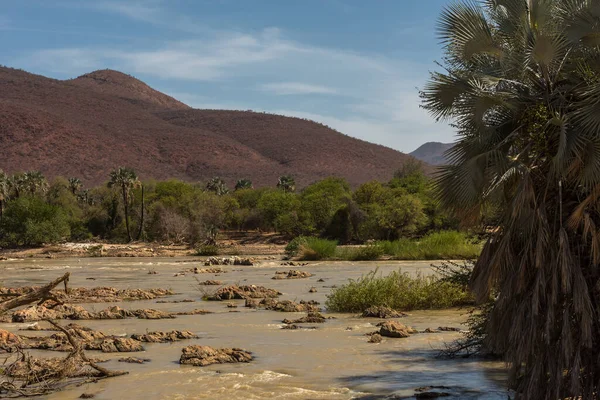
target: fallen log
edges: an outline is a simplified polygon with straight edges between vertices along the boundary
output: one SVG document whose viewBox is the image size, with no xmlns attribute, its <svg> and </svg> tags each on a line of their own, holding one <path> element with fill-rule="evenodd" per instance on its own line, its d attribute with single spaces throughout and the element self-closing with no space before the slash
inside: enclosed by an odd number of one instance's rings
<svg viewBox="0 0 600 400">
<path fill-rule="evenodd" d="M 0 314 L 15 308 L 35 302 L 40 302 L 37 304 L 41 304 L 47 300 L 52 300 L 60 304 L 61 303 L 50 291 L 64 281 L 65 291 L 68 294 L 68 283 L 70 275 L 70 272 L 66 272 L 63 276 L 58 278 L 44 286 L 30 293 L 7 300 L 0 303 Z"/>
</svg>

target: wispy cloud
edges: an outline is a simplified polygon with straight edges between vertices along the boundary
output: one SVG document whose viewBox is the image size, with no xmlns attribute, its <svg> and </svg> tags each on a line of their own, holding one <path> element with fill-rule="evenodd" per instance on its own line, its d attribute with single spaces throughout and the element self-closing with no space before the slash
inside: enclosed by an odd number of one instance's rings
<svg viewBox="0 0 600 400">
<path fill-rule="evenodd" d="M 260 90 L 272 93 L 278 95 L 295 95 L 318 94 L 335 94 L 338 92 L 334 89 L 329 87 L 298 82 L 280 82 L 276 83 L 270 83 L 259 85 Z"/>
<path fill-rule="evenodd" d="M 126 17 L 147 22 L 154 23 L 160 22 L 161 7 L 160 9 L 157 2 L 141 1 L 98 1 L 87 4 L 86 6 L 97 10 L 120 14 Z"/>
<path fill-rule="evenodd" d="M 115 68 L 145 79 L 156 78 L 163 80 L 161 86 L 190 86 L 182 94 L 181 89 L 168 93 L 197 108 L 220 108 L 251 109 L 313 119 L 327 124 L 344 133 L 406 151 L 412 150 L 427 140 L 449 141 L 451 137 L 451 130 L 447 125 L 437 124 L 419 107 L 420 102 L 416 86 L 425 81 L 427 74 L 427 66 L 386 57 L 312 45 L 292 40 L 277 28 L 268 28 L 256 33 L 212 31 L 194 40 L 173 41 L 131 51 L 116 47 L 93 47 L 46 49 L 30 53 L 12 62 L 27 69 L 70 77 L 101 68 Z M 209 85 L 219 96 L 198 97 L 193 92 Z M 336 95 L 335 102 L 329 101 L 325 95 Z"/>
</svg>

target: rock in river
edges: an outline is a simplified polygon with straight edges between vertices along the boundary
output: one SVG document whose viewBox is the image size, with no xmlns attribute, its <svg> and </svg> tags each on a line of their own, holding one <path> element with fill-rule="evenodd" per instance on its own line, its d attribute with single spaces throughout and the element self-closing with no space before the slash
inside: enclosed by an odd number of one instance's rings
<svg viewBox="0 0 600 400">
<path fill-rule="evenodd" d="M 207 300 L 214 300 L 218 301 L 238 299 L 257 298 L 275 298 L 282 294 L 276 290 L 261 286 L 251 285 L 245 285 L 241 286 L 235 285 L 231 285 L 219 289 L 214 294 L 207 297 Z"/>
<path fill-rule="evenodd" d="M 291 270 L 287 271 L 276 271 L 275 275 L 272 279 L 278 280 L 281 279 L 299 279 L 311 277 L 313 275 L 310 273 L 305 271 L 295 270 Z"/>
<path fill-rule="evenodd" d="M 362 317 L 368 317 L 388 319 L 391 318 L 398 318 L 407 316 L 407 314 L 400 312 L 394 310 L 388 307 L 382 306 L 372 306 L 367 309 L 362 313 Z"/>
<path fill-rule="evenodd" d="M 144 351 L 144 349 L 140 342 L 134 339 L 128 338 L 110 338 L 103 341 L 100 346 L 100 350 L 105 353 L 118 352 L 133 352 Z"/>
<path fill-rule="evenodd" d="M 180 364 L 187 364 L 197 366 L 205 366 L 213 364 L 251 362 L 253 358 L 250 352 L 237 348 L 228 348 L 216 349 L 208 346 L 192 345 L 182 349 L 182 354 L 180 358 Z"/>
<path fill-rule="evenodd" d="M 306 316 L 299 319 L 294 320 L 284 319 L 281 323 L 288 324 L 309 323 L 323 323 L 327 320 L 326 319 L 323 315 L 318 312 L 309 312 Z"/>
<path fill-rule="evenodd" d="M 382 336 L 394 338 L 404 338 L 408 337 L 413 334 L 418 332 L 412 328 L 405 325 L 399 322 L 389 320 L 391 321 L 386 321 L 377 325 L 381 328 L 378 333 Z"/>
<path fill-rule="evenodd" d="M 181 340 L 198 338 L 198 336 L 193 333 L 189 331 L 182 331 L 174 330 L 169 332 L 163 332 L 159 331 L 155 332 L 151 332 L 144 334 L 132 334 L 130 338 L 143 342 L 160 343 L 180 341 Z"/>
</svg>

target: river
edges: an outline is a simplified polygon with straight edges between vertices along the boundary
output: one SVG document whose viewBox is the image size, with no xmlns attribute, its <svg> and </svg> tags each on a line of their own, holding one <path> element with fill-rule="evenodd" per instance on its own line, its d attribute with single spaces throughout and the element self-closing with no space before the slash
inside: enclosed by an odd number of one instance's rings
<svg viewBox="0 0 600 400">
<path fill-rule="evenodd" d="M 68 389 L 44 398 L 55 400 L 77 399 L 82 393 L 95 393 L 95 399 L 122 399 L 137 400 L 160 399 L 353 399 L 414 398 L 415 389 L 424 386 L 444 386 L 451 396 L 446 399 L 507 399 L 507 392 L 504 388 L 505 372 L 503 363 L 472 359 L 442 360 L 435 357 L 440 348 L 460 336 L 455 332 L 417 334 L 405 339 L 388 339 L 379 344 L 368 344 L 365 334 L 377 329 L 372 325 L 379 320 L 361 318 L 348 314 L 326 314 L 335 317 L 313 330 L 281 330 L 283 318 L 297 318 L 302 315 L 244 308 L 244 301 L 236 301 L 238 308 L 227 308 L 226 303 L 201 301 L 202 291 L 196 280 L 217 279 L 227 284 L 255 284 L 277 289 L 285 294 L 280 299 L 320 301 L 322 306 L 331 287 L 361 276 L 377 266 L 383 275 L 399 268 L 408 273 L 430 273 L 429 262 L 317 262 L 300 268 L 281 266 L 279 261 L 265 260 L 257 266 L 224 266 L 227 273 L 174 275 L 180 271 L 202 265 L 197 258 L 83 258 L 79 259 L 8 260 L 0 263 L 0 283 L 5 286 L 40 285 L 48 282 L 66 271 L 71 271 L 70 287 L 112 286 L 119 288 L 170 288 L 178 293 L 167 300 L 194 299 L 195 303 L 157 304 L 155 300 L 117 303 L 84 304 L 87 309 L 99 310 L 115 304 L 125 308 L 153 308 L 168 311 L 183 311 L 201 308 L 215 312 L 207 315 L 179 316 L 175 319 L 157 320 L 128 319 L 124 320 L 78 321 L 82 325 L 116 335 L 143 333 L 147 331 L 190 330 L 201 338 L 166 344 L 145 344 L 146 352 L 124 354 L 151 359 L 147 364 L 130 364 L 116 362 L 123 354 L 87 353 L 110 361 L 102 365 L 108 368 L 129 370 L 128 375 Z M 217 347 L 239 347 L 252 352 L 256 359 L 252 363 L 216 365 L 201 368 L 178 364 L 181 349 L 191 343 Z M 414 311 L 401 322 L 420 330 L 442 326 L 461 326 L 467 310 L 444 310 L 440 311 Z M 272 280 L 275 272 L 291 268 L 309 271 L 314 275 L 308 279 Z M 20 324 L 0 324 L 0 328 L 16 332 Z M 34 354 L 59 356 L 65 353 L 38 352 Z M 21 334 L 39 335 L 39 332 L 17 332 Z M 317 293 L 308 293 L 312 286 L 317 288 Z"/>
</svg>

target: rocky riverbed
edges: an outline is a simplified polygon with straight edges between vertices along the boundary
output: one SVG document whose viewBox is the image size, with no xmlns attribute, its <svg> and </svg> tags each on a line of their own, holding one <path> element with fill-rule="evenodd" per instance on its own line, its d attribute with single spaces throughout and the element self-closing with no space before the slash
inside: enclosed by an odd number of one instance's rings
<svg viewBox="0 0 600 400">
<path fill-rule="evenodd" d="M 52 400 L 74 399 L 85 393 L 103 399 L 123 398 L 125 392 L 128 399 L 256 399 L 265 398 L 328 399 L 423 398 L 431 393 L 445 394 L 448 399 L 506 399 L 507 393 L 503 388 L 504 372 L 502 363 L 477 360 L 439 360 L 435 356 L 445 343 L 459 337 L 465 310 L 421 311 L 399 314 L 377 309 L 365 315 L 331 314 L 323 307 L 332 286 L 340 286 L 349 278 L 357 278 L 378 266 L 383 274 L 402 267 L 403 271 L 429 273 L 429 262 L 356 262 L 326 262 L 303 265 L 301 270 L 310 273 L 301 279 L 272 279 L 278 271 L 287 271 L 279 260 L 263 260 L 252 266 L 226 265 L 211 273 L 177 275 L 182 269 L 205 268 L 203 258 L 131 258 L 31 259 L 0 262 L 0 278 L 4 287 L 40 286 L 67 271 L 71 272 L 70 284 L 80 296 L 89 295 L 90 299 L 80 298 L 77 305 L 95 317 L 109 310 L 126 315 L 119 319 L 63 320 L 60 324 L 76 323 L 81 335 L 90 338 L 88 355 L 106 360 L 103 367 L 130 371 L 127 375 L 68 389 L 45 397 Z M 29 343 L 44 343 L 64 351 L 68 344 L 43 321 L 14 322 L 0 323 L 0 328 L 17 335 L 31 337 Z M 32 356 L 46 358 L 65 356 L 57 351 L 29 350 Z M 162 319 L 140 319 L 141 310 L 154 310 L 156 314 L 173 316 Z M 262 288 L 270 289 L 267 301 L 254 297 Z M 217 301 L 203 301 L 218 293 L 232 293 Z M 215 285 L 199 285 L 206 280 L 221 281 Z M 128 347 L 139 351 L 124 354 Z M 395 322 L 375 326 L 387 320 Z"/>
</svg>

